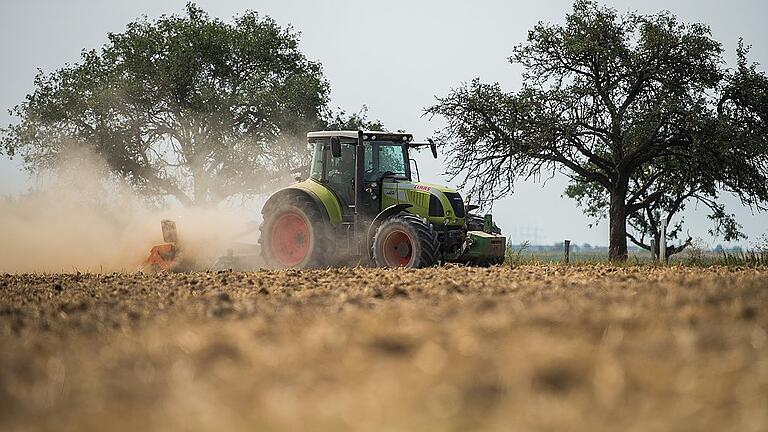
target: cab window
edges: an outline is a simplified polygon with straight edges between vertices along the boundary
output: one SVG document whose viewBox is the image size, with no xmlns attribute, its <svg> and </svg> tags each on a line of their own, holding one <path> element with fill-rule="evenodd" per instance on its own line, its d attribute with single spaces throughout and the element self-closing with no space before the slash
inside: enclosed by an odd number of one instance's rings
<svg viewBox="0 0 768 432">
<path fill-rule="evenodd" d="M 323 181 L 323 168 L 324 156 L 323 151 L 324 143 L 313 142 L 312 162 L 310 172 L 310 177 L 318 181 Z"/>
<path fill-rule="evenodd" d="M 379 141 L 370 143 L 365 150 L 365 175 L 366 181 L 377 181 L 385 174 L 404 179 L 410 179 L 410 168 L 407 162 L 407 152 L 402 144 L 389 141 Z"/>
</svg>

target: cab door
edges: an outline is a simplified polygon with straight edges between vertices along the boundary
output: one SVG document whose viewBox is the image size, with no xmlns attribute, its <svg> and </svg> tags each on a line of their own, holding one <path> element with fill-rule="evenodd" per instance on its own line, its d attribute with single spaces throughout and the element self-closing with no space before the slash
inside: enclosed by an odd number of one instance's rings
<svg viewBox="0 0 768 432">
<path fill-rule="evenodd" d="M 333 191 L 337 196 L 341 202 L 342 208 L 345 213 L 351 211 L 351 206 L 354 205 L 354 189 L 355 147 L 353 144 L 341 142 L 341 157 L 332 157 L 328 143 L 324 146 L 325 170 L 325 182 Z"/>
</svg>

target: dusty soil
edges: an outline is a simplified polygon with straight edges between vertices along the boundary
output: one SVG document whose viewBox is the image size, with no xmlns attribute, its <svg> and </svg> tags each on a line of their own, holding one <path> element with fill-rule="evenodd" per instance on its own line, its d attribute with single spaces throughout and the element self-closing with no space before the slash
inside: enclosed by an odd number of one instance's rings
<svg viewBox="0 0 768 432">
<path fill-rule="evenodd" d="M 264 271 L 249 273 L 62 275 L 0 275 L 0 430 L 119 430 L 375 430 L 463 431 L 470 430 L 716 430 L 767 431 L 768 421 L 768 270 L 581 266 L 552 266 L 480 269 L 454 267 L 420 270 L 336 269 L 321 271 Z"/>
</svg>

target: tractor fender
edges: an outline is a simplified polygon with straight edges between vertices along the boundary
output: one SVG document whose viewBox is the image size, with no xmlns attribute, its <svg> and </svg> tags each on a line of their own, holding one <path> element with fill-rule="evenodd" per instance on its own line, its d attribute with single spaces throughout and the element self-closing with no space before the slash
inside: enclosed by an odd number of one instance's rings
<svg viewBox="0 0 768 432">
<path fill-rule="evenodd" d="M 369 257 L 372 259 L 373 255 L 372 249 L 374 237 L 377 229 L 382 224 L 384 220 L 413 206 L 410 204 L 402 203 L 398 204 L 392 205 L 381 211 L 373 220 L 368 230 L 367 237 L 367 249 Z"/>
<path fill-rule="evenodd" d="M 292 187 L 288 187 L 278 191 L 270 196 L 263 206 L 264 209 L 273 204 L 284 197 L 288 197 L 292 196 L 301 195 L 308 197 L 314 202 L 319 210 L 324 223 L 330 224 L 330 218 L 327 210 L 318 196 L 311 191 L 305 189 Z"/>
</svg>

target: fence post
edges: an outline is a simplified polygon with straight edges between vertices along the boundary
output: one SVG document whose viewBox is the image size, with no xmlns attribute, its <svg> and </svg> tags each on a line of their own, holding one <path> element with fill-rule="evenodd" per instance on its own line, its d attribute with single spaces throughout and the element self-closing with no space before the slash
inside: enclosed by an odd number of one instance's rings
<svg viewBox="0 0 768 432">
<path fill-rule="evenodd" d="M 657 247 L 655 239 L 651 239 L 651 259 L 653 263 L 656 263 L 657 259 Z"/>
<path fill-rule="evenodd" d="M 570 247 L 570 240 L 566 239 L 565 241 L 564 239 L 564 253 L 565 263 L 567 264 L 569 263 Z"/>
</svg>

